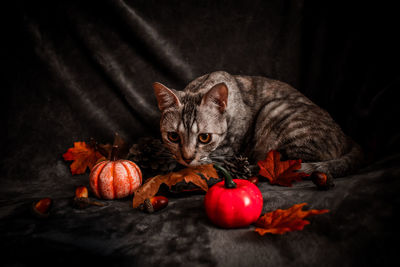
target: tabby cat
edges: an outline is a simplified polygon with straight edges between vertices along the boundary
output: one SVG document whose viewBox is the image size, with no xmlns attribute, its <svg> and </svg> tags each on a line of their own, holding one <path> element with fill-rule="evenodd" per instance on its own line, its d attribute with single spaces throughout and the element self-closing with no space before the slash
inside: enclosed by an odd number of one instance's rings
<svg viewBox="0 0 400 267">
<path fill-rule="evenodd" d="M 269 150 L 278 150 L 281 154 L 281 159 L 303 159 L 301 171 L 309 173 L 316 171 L 328 173 L 335 177 L 344 176 L 360 164 L 362 156 L 360 147 L 342 132 L 341 128 L 337 125 L 326 111 L 320 108 L 294 88 L 283 82 L 262 77 L 234 75 L 222 71 L 218 71 L 200 77 L 189 83 L 183 91 L 170 89 L 160 83 L 153 84 L 159 108 L 162 113 L 160 124 L 160 128 L 163 141 L 178 162 L 186 166 L 194 166 L 213 162 L 219 159 L 232 157 L 239 154 L 246 155 L 253 162 L 264 159 Z"/>
</svg>

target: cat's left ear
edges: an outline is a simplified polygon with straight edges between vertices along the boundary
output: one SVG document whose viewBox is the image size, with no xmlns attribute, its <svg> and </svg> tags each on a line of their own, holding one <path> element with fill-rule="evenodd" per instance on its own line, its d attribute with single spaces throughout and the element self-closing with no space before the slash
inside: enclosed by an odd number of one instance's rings
<svg viewBox="0 0 400 267">
<path fill-rule="evenodd" d="M 211 88 L 203 97 L 201 104 L 201 105 L 205 105 L 217 107 L 222 114 L 225 110 L 227 106 L 228 96 L 228 89 L 225 83 L 219 83 Z"/>
</svg>

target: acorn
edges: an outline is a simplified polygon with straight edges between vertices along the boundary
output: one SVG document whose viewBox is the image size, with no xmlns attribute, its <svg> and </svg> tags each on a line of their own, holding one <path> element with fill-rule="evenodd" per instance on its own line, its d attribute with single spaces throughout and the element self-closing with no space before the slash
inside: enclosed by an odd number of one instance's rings
<svg viewBox="0 0 400 267">
<path fill-rule="evenodd" d="M 43 198 L 36 202 L 32 203 L 31 210 L 33 215 L 38 218 L 42 218 L 41 219 L 49 217 L 50 213 L 50 210 L 53 202 L 51 198 Z"/>
<path fill-rule="evenodd" d="M 252 183 L 256 185 L 257 185 L 259 180 L 257 176 L 251 176 L 253 177 L 249 177 L 247 180 Z"/>
<path fill-rule="evenodd" d="M 75 197 L 80 198 L 88 198 L 88 189 L 84 186 L 80 186 L 76 188 L 75 193 Z"/>
<path fill-rule="evenodd" d="M 312 181 L 317 187 L 317 189 L 322 190 L 328 190 L 333 187 L 334 187 L 333 177 L 328 173 L 325 173 L 316 171 L 312 173 L 310 177 Z"/>
<path fill-rule="evenodd" d="M 148 213 L 152 213 L 160 210 L 164 208 L 168 205 L 168 198 L 167 198 L 163 196 L 155 196 L 149 199 L 148 197 L 139 207 L 139 209 Z"/>
<path fill-rule="evenodd" d="M 90 205 L 103 206 L 105 205 L 101 203 L 96 201 L 91 201 L 88 197 L 88 189 L 84 186 L 80 186 L 76 188 L 75 192 L 75 196 L 73 200 L 73 205 L 74 207 L 79 209 L 83 209 L 89 206 Z"/>
</svg>

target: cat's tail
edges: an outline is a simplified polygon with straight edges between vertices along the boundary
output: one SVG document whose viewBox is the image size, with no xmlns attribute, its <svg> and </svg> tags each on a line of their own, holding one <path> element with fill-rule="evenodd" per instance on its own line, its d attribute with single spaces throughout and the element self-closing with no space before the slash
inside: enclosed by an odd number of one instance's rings
<svg viewBox="0 0 400 267">
<path fill-rule="evenodd" d="M 351 173 L 361 166 L 363 159 L 363 153 L 361 147 L 355 142 L 349 138 L 350 149 L 347 153 L 343 155 L 339 158 L 327 161 L 318 162 L 302 163 L 301 169 L 299 171 L 305 172 L 310 174 L 315 171 L 323 172 L 328 173 L 334 177 L 342 177 L 347 175 Z"/>
</svg>

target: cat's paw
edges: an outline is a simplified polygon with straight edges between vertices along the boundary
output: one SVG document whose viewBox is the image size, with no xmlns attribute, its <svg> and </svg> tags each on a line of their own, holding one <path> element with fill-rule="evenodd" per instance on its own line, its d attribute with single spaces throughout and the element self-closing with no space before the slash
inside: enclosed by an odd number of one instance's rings
<svg viewBox="0 0 400 267">
<path fill-rule="evenodd" d="M 301 172 L 305 173 L 310 174 L 316 170 L 316 166 L 312 163 L 301 163 L 301 168 L 295 172 Z"/>
</svg>

